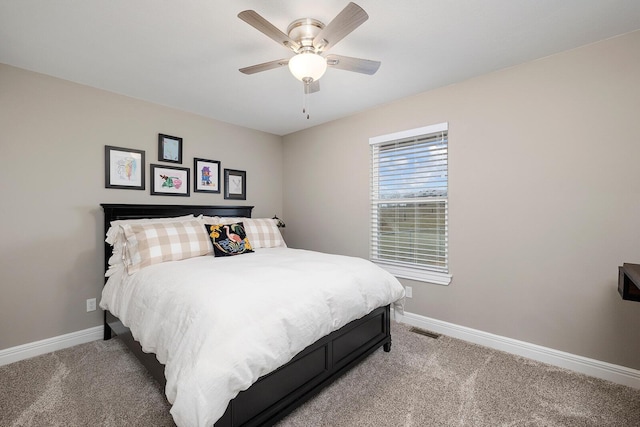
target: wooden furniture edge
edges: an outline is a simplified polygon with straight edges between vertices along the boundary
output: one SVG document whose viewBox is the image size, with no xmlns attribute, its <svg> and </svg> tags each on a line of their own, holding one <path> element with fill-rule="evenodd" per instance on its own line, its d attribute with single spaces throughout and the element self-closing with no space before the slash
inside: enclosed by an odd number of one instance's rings
<svg viewBox="0 0 640 427">
<path fill-rule="evenodd" d="M 619 272 L 618 283 L 618 291 L 624 301 L 625 300 L 640 302 L 640 264 L 623 263 L 623 266 L 618 267 Z"/>
</svg>

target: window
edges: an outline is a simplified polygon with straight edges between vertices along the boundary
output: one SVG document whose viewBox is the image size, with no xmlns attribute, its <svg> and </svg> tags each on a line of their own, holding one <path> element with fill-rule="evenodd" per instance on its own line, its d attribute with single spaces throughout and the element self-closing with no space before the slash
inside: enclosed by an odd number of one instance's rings
<svg viewBox="0 0 640 427">
<path fill-rule="evenodd" d="M 448 264 L 448 123 L 435 125 L 377 137 L 370 139 L 371 159 L 371 260 L 398 277 L 446 285 L 451 281 Z"/>
</svg>

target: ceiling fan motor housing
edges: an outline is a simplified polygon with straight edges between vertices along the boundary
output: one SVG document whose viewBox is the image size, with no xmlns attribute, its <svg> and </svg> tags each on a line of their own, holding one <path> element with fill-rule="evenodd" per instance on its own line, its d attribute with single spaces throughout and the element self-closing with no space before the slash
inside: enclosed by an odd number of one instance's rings
<svg viewBox="0 0 640 427">
<path fill-rule="evenodd" d="M 318 46 L 313 46 L 313 40 L 325 26 L 321 21 L 310 18 L 303 18 L 294 21 L 288 26 L 287 31 L 289 37 L 298 43 L 301 47 L 297 53 L 301 53 L 305 51 L 309 52 L 318 53 Z"/>
</svg>

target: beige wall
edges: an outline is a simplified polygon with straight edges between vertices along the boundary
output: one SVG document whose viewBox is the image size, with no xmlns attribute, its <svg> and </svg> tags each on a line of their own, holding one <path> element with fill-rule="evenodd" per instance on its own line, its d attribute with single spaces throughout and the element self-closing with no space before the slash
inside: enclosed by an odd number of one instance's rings
<svg viewBox="0 0 640 427">
<path fill-rule="evenodd" d="M 251 130 L 0 64 L 0 176 L 1 204 L 0 241 L 0 349 L 11 347 L 100 325 L 102 311 L 86 312 L 86 298 L 99 297 L 103 283 L 103 216 L 99 203 L 216 204 L 240 204 L 255 205 L 254 216 L 271 216 L 282 213 L 282 137 Z M 191 197 L 150 196 L 149 192 L 148 163 L 157 163 L 157 133 L 181 136 L 184 140 L 183 167 L 193 168 L 193 157 L 221 160 L 222 167 L 247 170 L 247 201 L 225 201 L 223 195 L 192 193 Z M 104 148 L 105 144 L 146 150 L 147 191 L 104 189 Z"/>
<path fill-rule="evenodd" d="M 404 280 L 414 288 L 405 308 L 409 312 L 640 370 L 640 303 L 622 301 L 616 291 L 617 267 L 624 262 L 640 262 L 640 32 L 633 33 L 412 97 L 361 114 L 284 137 L 284 217 L 287 222 L 287 240 L 290 246 L 367 257 L 369 224 L 368 183 L 369 137 L 449 121 L 450 173 L 450 264 L 453 281 L 448 287 Z"/>
<path fill-rule="evenodd" d="M 183 136 L 185 145 L 183 166 L 191 168 L 193 156 L 221 160 L 223 167 L 248 170 L 248 204 L 256 206 L 255 217 L 281 213 L 287 224 L 285 235 L 290 246 L 368 257 L 368 137 L 446 121 L 450 124 L 450 265 L 454 281 L 447 287 L 409 281 L 414 297 L 407 302 L 406 311 L 600 360 L 640 369 L 640 303 L 623 302 L 615 291 L 617 268 L 622 262 L 640 262 L 640 119 L 640 31 L 416 96 L 348 118 L 283 137 L 261 133 L 0 64 L 0 203 L 0 349 L 80 330 L 101 324 L 101 312 L 85 313 L 85 299 L 99 296 L 102 285 L 102 214 L 99 203 L 236 204 L 219 195 L 193 194 L 190 198 L 152 196 L 146 191 L 104 189 L 104 144 L 146 149 L 147 165 L 157 160 L 157 133 Z"/>
</svg>

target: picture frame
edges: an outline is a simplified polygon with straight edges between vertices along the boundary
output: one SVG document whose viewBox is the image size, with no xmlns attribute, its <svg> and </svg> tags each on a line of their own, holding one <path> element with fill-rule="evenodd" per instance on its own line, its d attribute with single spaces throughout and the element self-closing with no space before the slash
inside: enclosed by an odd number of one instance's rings
<svg viewBox="0 0 640 427">
<path fill-rule="evenodd" d="M 188 168 L 155 164 L 150 164 L 150 195 L 157 195 L 180 196 L 190 197 L 190 172 Z"/>
<path fill-rule="evenodd" d="M 163 134 L 158 134 L 158 161 L 168 162 L 181 164 L 182 161 L 183 138 Z"/>
<path fill-rule="evenodd" d="M 105 145 L 105 188 L 116 189 L 145 190 L 145 151 L 141 150 Z"/>
<path fill-rule="evenodd" d="M 213 193 L 221 193 L 220 184 L 220 161 L 198 158 L 194 158 L 193 177 L 194 175 L 194 192 Z"/>
<path fill-rule="evenodd" d="M 237 170 L 231 169 L 224 169 L 224 180 L 225 190 L 224 197 L 225 199 L 242 200 L 246 200 L 246 171 Z"/>
</svg>

